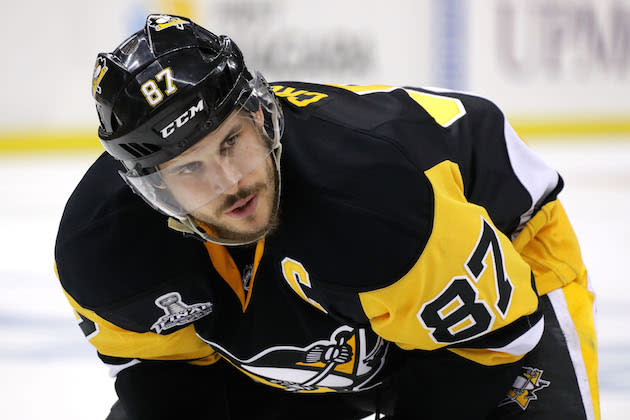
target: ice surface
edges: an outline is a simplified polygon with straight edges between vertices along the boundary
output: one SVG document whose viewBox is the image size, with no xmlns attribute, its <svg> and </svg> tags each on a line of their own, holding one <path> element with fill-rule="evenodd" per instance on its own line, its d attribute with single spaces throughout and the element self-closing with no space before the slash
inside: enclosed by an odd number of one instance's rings
<svg viewBox="0 0 630 420">
<path fill-rule="evenodd" d="M 68 196 L 95 156 L 82 155 L 62 158 L 31 156 L 0 157 L 0 285 L 2 293 L 0 299 L 0 398 L 3 418 L 20 419 L 104 419 L 115 398 L 113 382 L 76 325 L 76 320 L 63 295 L 53 271 L 53 246 L 58 222 Z M 561 196 L 581 243 L 583 254 L 598 296 L 598 322 L 602 418 L 606 420 L 625 420 L 630 404 L 630 282 L 625 276 L 625 264 L 630 256 L 630 225 L 627 219 L 630 212 L 630 143 L 614 139 L 595 139 L 581 142 L 531 142 L 532 147 L 560 172 L 567 185 Z"/>
</svg>

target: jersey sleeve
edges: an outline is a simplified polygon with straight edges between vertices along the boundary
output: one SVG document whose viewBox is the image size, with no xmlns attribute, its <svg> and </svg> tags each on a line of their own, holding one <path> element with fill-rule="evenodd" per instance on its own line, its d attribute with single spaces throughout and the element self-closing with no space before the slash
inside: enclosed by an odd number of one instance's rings
<svg viewBox="0 0 630 420">
<path fill-rule="evenodd" d="M 517 134 L 500 108 L 490 100 L 474 95 L 442 90 L 437 91 L 414 88 L 408 92 L 412 95 L 436 95 L 443 100 L 448 99 L 460 104 L 459 118 L 448 125 L 443 125 L 446 133 L 444 140 L 447 144 L 452 158 L 458 165 L 462 175 L 464 194 L 469 201 L 485 208 L 492 219 L 496 227 L 512 239 L 518 234 L 528 220 L 547 202 L 553 200 L 562 189 L 563 182 L 559 174 L 528 146 Z M 422 101 L 422 105 L 435 119 L 437 125 L 440 121 L 440 109 L 430 102 Z M 405 148 L 412 151 L 416 148 L 412 141 L 406 141 Z"/>
<path fill-rule="evenodd" d="M 207 365 L 216 362 L 220 356 L 211 347 L 197 337 L 192 324 L 168 334 L 159 334 L 151 331 L 145 332 L 135 332 L 119 326 L 107 320 L 93 311 L 82 307 L 74 298 L 64 291 L 69 302 L 76 314 L 82 331 L 90 343 L 95 347 L 104 363 L 110 368 L 110 375 L 115 376 L 122 370 L 147 360 L 160 361 L 185 361 L 197 365 Z"/>
<path fill-rule="evenodd" d="M 578 241 L 558 196 L 564 186 L 563 178 L 552 168 L 521 139 L 499 107 L 485 98 L 453 92 L 443 91 L 442 95 L 461 100 L 465 115 L 449 128 L 452 149 L 462 175 L 464 194 L 467 200 L 484 208 L 498 228 L 513 241 L 513 246 L 532 269 L 538 292 L 542 295 L 576 280 L 586 287 L 586 270 L 582 261 Z"/>
<path fill-rule="evenodd" d="M 196 243 L 169 229 L 163 217 L 151 209 L 127 187 L 117 174 L 118 162 L 105 153 L 89 169 L 69 199 L 60 222 L 55 248 L 56 274 L 84 334 L 110 369 L 112 376 L 145 360 L 163 361 L 180 360 L 198 363 L 212 363 L 218 357 L 211 348 L 195 335 L 193 323 L 199 316 L 211 313 L 214 300 L 212 288 L 206 280 L 212 273 L 207 271 L 208 258 L 202 245 Z M 177 307 L 181 317 L 170 320 L 167 300 Z M 189 264 L 180 264 L 185 257 Z"/>
<path fill-rule="evenodd" d="M 495 226 L 486 209 L 467 200 L 460 171 L 457 165 L 450 161 L 444 161 L 424 172 L 434 192 L 434 217 L 431 235 L 421 255 L 411 270 L 398 281 L 384 288 L 359 293 L 362 307 L 375 333 L 405 349 L 433 350 L 447 346 L 459 355 L 486 365 L 494 365 L 516 361 L 533 348 L 542 336 L 543 323 L 538 307 L 538 298 L 530 267 L 513 246 L 510 240 Z"/>
<path fill-rule="evenodd" d="M 228 396 L 226 390 L 226 367 L 219 363 L 208 366 L 194 366 L 184 363 L 146 362 L 126 369 L 117 376 L 115 386 L 117 395 L 126 415 L 124 418 L 137 419 L 174 418 L 231 419 L 228 404 Z"/>
<path fill-rule="evenodd" d="M 555 199 L 545 204 L 524 226 L 513 242 L 514 246 L 524 259 L 531 267 L 535 277 L 538 290 L 541 296 L 575 281 L 587 288 L 587 271 L 583 262 L 577 237 L 559 199 Z"/>
</svg>

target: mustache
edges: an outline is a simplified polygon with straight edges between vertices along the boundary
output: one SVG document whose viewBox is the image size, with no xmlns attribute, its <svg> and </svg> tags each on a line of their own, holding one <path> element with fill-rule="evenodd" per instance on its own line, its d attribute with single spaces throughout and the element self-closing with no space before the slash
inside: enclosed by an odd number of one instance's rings
<svg viewBox="0 0 630 420">
<path fill-rule="evenodd" d="M 218 210 L 218 214 L 222 213 L 234 205 L 238 201 L 247 197 L 253 194 L 258 193 L 262 191 L 267 188 L 265 183 L 260 182 L 250 186 L 244 187 L 240 189 L 234 194 L 226 196 L 223 203 Z"/>
</svg>

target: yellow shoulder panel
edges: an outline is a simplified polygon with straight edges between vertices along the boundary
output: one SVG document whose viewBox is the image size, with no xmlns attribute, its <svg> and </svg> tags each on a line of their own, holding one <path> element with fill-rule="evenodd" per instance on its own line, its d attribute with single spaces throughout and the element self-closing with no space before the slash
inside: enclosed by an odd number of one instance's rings
<svg viewBox="0 0 630 420">
<path fill-rule="evenodd" d="M 531 284 L 531 270 L 512 245 L 509 239 L 495 227 L 485 209 L 468 202 L 463 193 L 463 184 L 458 166 L 450 161 L 444 161 L 425 172 L 433 187 L 435 203 L 433 229 L 424 251 L 410 271 L 398 281 L 388 287 L 359 294 L 363 308 L 375 332 L 387 340 L 397 343 L 401 348 L 430 350 L 473 339 L 505 326 L 525 315 L 533 313 L 538 308 L 538 297 Z M 519 359 L 522 355 L 498 355 L 487 350 L 485 355 L 477 351 L 467 352 L 459 350 L 462 356 L 487 364 L 503 363 Z"/>
<path fill-rule="evenodd" d="M 576 280 L 586 288 L 586 272 L 577 238 L 563 207 L 559 200 L 555 200 L 544 205 L 527 224 L 513 242 L 515 248 L 530 265 L 534 273 L 539 294 L 543 295 L 551 291 L 562 287 Z"/>
<path fill-rule="evenodd" d="M 181 360 L 204 359 L 202 364 L 209 364 L 218 360 L 219 356 L 211 347 L 198 338 L 192 325 L 186 327 L 168 335 L 161 335 L 153 332 L 139 333 L 126 330 L 115 325 L 99 316 L 94 312 L 81 307 L 71 296 L 64 292 L 74 310 L 83 317 L 94 323 L 96 328 L 95 333 L 88 335 L 88 341 L 102 354 L 122 358 L 134 358 L 160 360 Z"/>
<path fill-rule="evenodd" d="M 416 90 L 385 85 L 355 85 L 329 84 L 332 86 L 342 88 L 360 95 L 383 92 L 389 92 L 399 89 L 403 90 L 439 124 L 444 127 L 448 127 L 467 113 L 462 103 L 459 99 L 433 93 L 422 92 Z"/>
</svg>

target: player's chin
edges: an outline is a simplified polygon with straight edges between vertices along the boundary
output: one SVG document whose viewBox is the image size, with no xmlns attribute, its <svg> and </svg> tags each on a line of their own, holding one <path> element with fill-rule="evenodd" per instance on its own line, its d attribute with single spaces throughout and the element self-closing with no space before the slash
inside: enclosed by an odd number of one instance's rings
<svg viewBox="0 0 630 420">
<path fill-rule="evenodd" d="M 263 224 L 265 225 L 257 226 L 254 228 L 250 226 L 250 229 L 237 228 L 233 227 L 234 228 L 220 229 L 219 231 L 219 235 L 221 239 L 232 240 L 245 243 L 254 241 L 262 237 L 268 232 L 269 228 L 269 224 Z"/>
<path fill-rule="evenodd" d="M 263 193 L 259 198 L 252 212 L 246 215 L 241 214 L 234 217 L 225 212 L 215 213 L 216 209 L 203 208 L 191 214 L 195 219 L 211 228 L 213 234 L 220 239 L 241 242 L 251 242 L 256 240 L 273 230 L 277 224 L 277 218 L 274 201 L 267 194 Z"/>
<path fill-rule="evenodd" d="M 261 210 L 244 219 L 230 221 L 233 223 L 227 224 L 228 229 L 240 235 L 247 236 L 256 236 L 263 232 L 267 231 L 270 224 L 270 213 L 266 211 Z"/>
<path fill-rule="evenodd" d="M 244 220 L 240 220 L 228 227 L 229 228 L 224 233 L 233 237 L 228 239 L 237 239 L 244 242 L 255 240 L 267 234 L 276 228 L 277 222 L 276 218 L 273 213 L 272 209 L 266 208 L 267 209 L 262 209 L 250 218 Z"/>
</svg>

